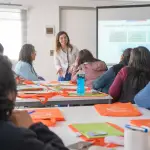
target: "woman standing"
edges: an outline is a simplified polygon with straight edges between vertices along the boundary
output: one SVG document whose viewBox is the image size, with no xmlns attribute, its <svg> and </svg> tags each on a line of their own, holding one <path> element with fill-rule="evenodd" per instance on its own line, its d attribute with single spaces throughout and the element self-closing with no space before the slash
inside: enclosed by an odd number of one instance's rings
<svg viewBox="0 0 150 150">
<path fill-rule="evenodd" d="M 77 48 L 71 44 L 70 45 L 70 40 L 68 34 L 66 32 L 62 31 L 58 33 L 56 39 L 56 50 L 54 58 L 55 65 L 58 75 L 59 75 L 58 80 L 61 81 L 70 81 L 71 79 L 71 73 L 69 71 L 70 66 L 74 63 L 77 57 L 78 53 L 79 52 Z"/>
</svg>

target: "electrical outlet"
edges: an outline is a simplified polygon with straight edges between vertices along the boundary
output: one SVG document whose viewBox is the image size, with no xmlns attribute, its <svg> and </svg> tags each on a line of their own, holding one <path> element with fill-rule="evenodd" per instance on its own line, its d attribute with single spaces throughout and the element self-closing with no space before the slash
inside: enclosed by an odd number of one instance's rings
<svg viewBox="0 0 150 150">
<path fill-rule="evenodd" d="M 54 56 L 54 50 L 50 50 L 50 56 Z"/>
</svg>

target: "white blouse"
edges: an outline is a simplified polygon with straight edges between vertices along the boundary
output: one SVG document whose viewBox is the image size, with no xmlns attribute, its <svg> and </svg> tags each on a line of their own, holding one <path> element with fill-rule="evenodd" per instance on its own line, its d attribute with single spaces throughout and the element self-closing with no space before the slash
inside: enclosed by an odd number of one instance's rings
<svg viewBox="0 0 150 150">
<path fill-rule="evenodd" d="M 56 70 L 57 70 L 58 72 L 61 67 L 64 73 L 65 76 L 66 72 L 66 71 L 68 67 L 68 64 L 67 53 L 62 50 L 61 49 L 58 53 L 56 52 L 54 56 L 54 61 Z M 68 50 L 69 64 L 70 67 L 75 61 L 78 55 L 79 51 L 74 45 L 72 51 L 70 47 Z"/>
</svg>

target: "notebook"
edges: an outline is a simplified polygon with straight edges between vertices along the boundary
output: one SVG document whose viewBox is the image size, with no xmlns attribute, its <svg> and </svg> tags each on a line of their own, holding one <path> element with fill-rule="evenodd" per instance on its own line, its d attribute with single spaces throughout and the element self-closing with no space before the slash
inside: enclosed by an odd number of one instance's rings
<svg viewBox="0 0 150 150">
<path fill-rule="evenodd" d="M 105 137 L 96 138 L 92 138 L 90 139 L 84 136 L 85 135 L 80 135 L 80 138 L 85 141 L 90 142 L 91 142 L 95 145 L 100 146 L 104 146 L 102 147 L 106 146 L 104 147 L 114 148 L 118 146 L 120 146 L 115 144 L 110 143 L 106 143 L 105 141 Z M 105 123 L 108 124 L 112 127 L 113 127 L 119 131 L 123 134 L 124 133 L 124 129 L 114 124 L 110 123 Z M 75 131 L 75 135 L 79 135 L 79 131 L 72 125 L 69 125 L 69 127 L 74 133 Z"/>
<path fill-rule="evenodd" d="M 78 130 L 81 134 L 90 139 L 98 138 L 102 137 L 111 136 L 123 136 L 124 134 L 120 131 L 110 125 L 106 123 L 88 123 L 84 124 L 72 124 L 73 127 Z"/>
</svg>

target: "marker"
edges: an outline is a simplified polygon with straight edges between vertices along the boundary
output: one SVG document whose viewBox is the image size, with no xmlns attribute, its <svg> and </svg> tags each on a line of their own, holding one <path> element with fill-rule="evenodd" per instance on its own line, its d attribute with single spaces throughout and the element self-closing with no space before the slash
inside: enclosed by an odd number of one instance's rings
<svg viewBox="0 0 150 150">
<path fill-rule="evenodd" d="M 88 135 L 92 137 L 100 136 L 104 136 L 109 134 L 106 132 L 97 132 L 99 133 L 93 132 L 88 132 Z"/>
<path fill-rule="evenodd" d="M 146 126 L 142 126 L 140 127 L 148 129 L 148 131 L 150 131 L 150 127 Z"/>
<path fill-rule="evenodd" d="M 148 131 L 148 129 L 146 128 L 138 127 L 130 125 L 125 125 L 125 127 L 132 130 L 139 131 L 147 133 Z"/>
<path fill-rule="evenodd" d="M 35 112 L 35 110 L 28 112 L 29 115 Z"/>
</svg>

